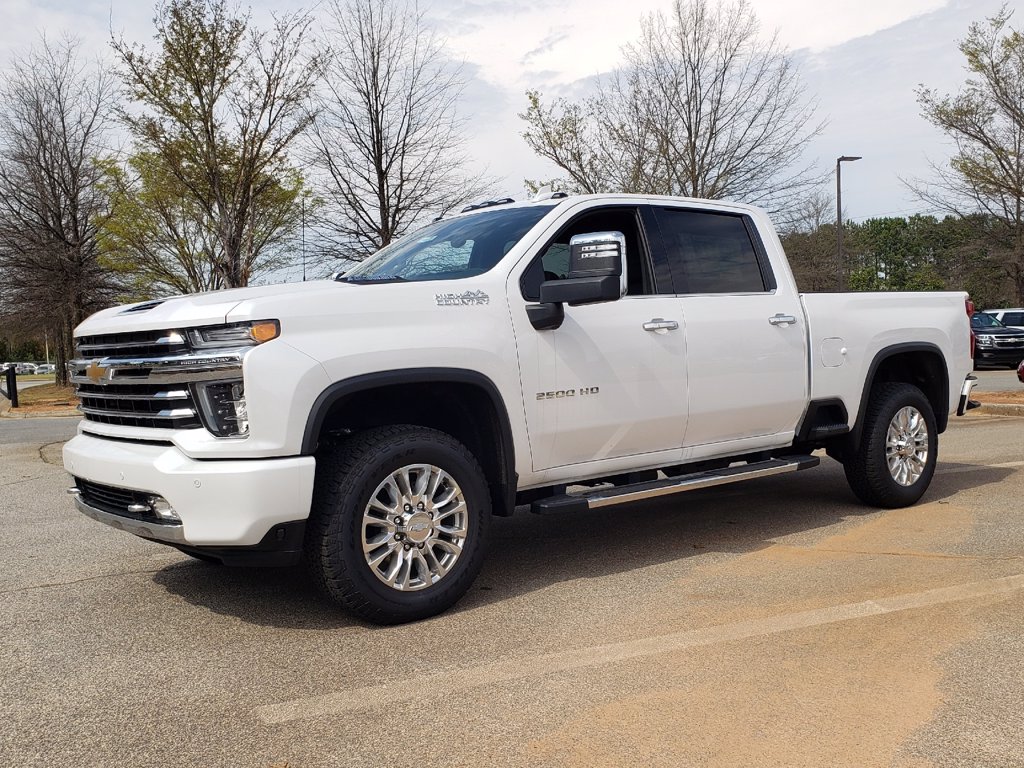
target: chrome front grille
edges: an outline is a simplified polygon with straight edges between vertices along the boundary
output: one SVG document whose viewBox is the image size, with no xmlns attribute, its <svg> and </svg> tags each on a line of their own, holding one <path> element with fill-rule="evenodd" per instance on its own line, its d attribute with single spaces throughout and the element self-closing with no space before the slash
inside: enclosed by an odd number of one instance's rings
<svg viewBox="0 0 1024 768">
<path fill-rule="evenodd" d="M 90 383 L 78 385 L 78 395 L 81 400 L 81 409 L 87 420 L 120 425 L 183 429 L 202 426 L 189 387 L 180 385 L 140 384 L 99 385 Z"/>
<path fill-rule="evenodd" d="M 1024 348 L 1024 337 L 995 337 L 994 342 L 995 346 L 1002 348 Z"/>
<path fill-rule="evenodd" d="M 242 349 L 193 349 L 188 334 L 178 330 L 148 331 L 84 336 L 76 338 L 76 359 L 72 361 L 72 381 L 81 400 L 80 409 L 87 421 L 112 425 L 164 429 L 190 429 L 203 427 L 194 382 L 241 379 Z"/>
</svg>

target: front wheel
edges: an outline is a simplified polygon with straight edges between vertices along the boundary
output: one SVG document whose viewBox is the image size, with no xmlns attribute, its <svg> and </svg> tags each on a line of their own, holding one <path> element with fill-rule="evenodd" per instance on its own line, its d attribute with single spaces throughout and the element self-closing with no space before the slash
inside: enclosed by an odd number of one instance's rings
<svg viewBox="0 0 1024 768">
<path fill-rule="evenodd" d="M 318 455 L 313 503 L 305 546 L 305 557 L 314 578 L 324 593 L 354 615 L 375 623 L 390 624 L 425 619 L 449 608 L 469 589 L 481 566 L 491 514 L 490 496 L 484 475 L 474 456 L 459 441 L 440 431 L 408 425 L 370 429 Z"/>
<path fill-rule="evenodd" d="M 844 462 L 845 473 L 850 487 L 859 499 L 869 505 L 887 508 L 905 507 L 916 503 L 927 489 L 933 477 L 937 461 L 937 427 L 931 403 L 919 388 L 906 383 L 885 383 L 874 387 L 867 405 L 860 443 Z"/>
</svg>

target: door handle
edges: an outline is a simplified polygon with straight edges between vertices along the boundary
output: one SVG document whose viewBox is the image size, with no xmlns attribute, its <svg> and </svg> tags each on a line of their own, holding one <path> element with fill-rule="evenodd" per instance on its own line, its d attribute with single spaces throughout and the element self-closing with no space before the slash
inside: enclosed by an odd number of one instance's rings
<svg viewBox="0 0 1024 768">
<path fill-rule="evenodd" d="M 780 325 L 785 326 L 796 323 L 796 319 L 794 316 L 779 313 L 767 319 L 772 326 L 778 326 Z"/>
<path fill-rule="evenodd" d="M 678 329 L 679 325 L 677 321 L 671 320 L 667 320 L 660 318 L 655 318 L 642 324 L 645 331 L 661 332 Z"/>
</svg>

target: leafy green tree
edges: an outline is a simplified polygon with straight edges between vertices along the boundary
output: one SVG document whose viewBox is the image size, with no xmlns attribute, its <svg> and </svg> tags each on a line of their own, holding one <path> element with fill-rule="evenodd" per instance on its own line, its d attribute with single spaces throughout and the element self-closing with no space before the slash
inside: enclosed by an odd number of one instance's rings
<svg viewBox="0 0 1024 768">
<path fill-rule="evenodd" d="M 307 52 L 311 17 L 304 14 L 280 14 L 269 32 L 252 28 L 249 17 L 232 12 L 225 0 L 173 0 L 158 7 L 154 20 L 156 52 L 118 38 L 112 42 L 133 104 L 120 113 L 134 137 L 137 149 L 131 166 L 134 178 L 120 180 L 124 198 L 110 243 L 122 249 L 122 262 L 137 256 L 152 272 L 180 268 L 182 275 L 173 282 L 168 270 L 163 279 L 167 284 L 194 287 L 244 287 L 267 261 L 267 251 L 298 227 L 301 215 L 301 183 L 287 153 L 313 119 L 308 103 L 320 68 L 320 58 Z M 158 234 L 160 243 L 151 249 L 142 241 L 147 234 Z"/>
<path fill-rule="evenodd" d="M 942 290 L 945 285 L 935 262 L 936 254 L 931 239 L 936 223 L 933 217 L 914 216 L 909 219 L 891 217 L 872 219 L 850 226 L 850 244 L 854 262 L 860 265 L 851 270 L 850 287 L 854 290 L 902 291 Z"/>
<path fill-rule="evenodd" d="M 921 198 L 943 210 L 980 224 L 977 234 L 984 238 L 988 251 L 1002 263 L 1003 279 L 1009 281 L 1015 303 L 1024 304 L 1024 93 L 1024 35 L 1010 26 L 1012 13 L 1005 4 L 998 13 L 984 22 L 972 24 L 959 48 L 965 58 L 968 78 L 958 94 L 946 95 L 924 87 L 918 90 L 918 100 L 925 118 L 944 132 L 955 144 L 955 152 L 947 167 L 933 166 L 936 178 L 929 183 L 917 181 L 910 184 Z M 977 218 L 970 218 L 970 214 L 982 214 Z"/>
<path fill-rule="evenodd" d="M 127 167 L 111 167 L 107 182 L 111 191 L 112 209 L 102 228 L 101 243 L 107 262 L 131 280 L 138 295 L 210 291 L 226 287 L 223 246 L 216 222 L 159 157 L 150 152 L 140 152 L 130 158 Z M 249 277 L 254 279 L 288 264 L 287 250 L 301 222 L 295 214 L 304 193 L 302 180 L 297 171 L 287 168 L 282 176 L 266 180 L 260 201 L 261 215 L 252 217 L 248 225 L 254 255 L 248 266 Z"/>
</svg>

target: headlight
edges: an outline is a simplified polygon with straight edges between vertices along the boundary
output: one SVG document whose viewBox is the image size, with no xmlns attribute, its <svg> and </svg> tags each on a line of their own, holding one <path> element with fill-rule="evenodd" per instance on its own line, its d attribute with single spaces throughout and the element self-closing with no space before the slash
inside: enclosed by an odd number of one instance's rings
<svg viewBox="0 0 1024 768">
<path fill-rule="evenodd" d="M 239 380 L 221 381 L 195 384 L 197 397 L 204 426 L 217 437 L 244 437 L 248 435 L 249 427 L 243 382 Z"/>
<path fill-rule="evenodd" d="M 276 320 L 268 320 L 201 327 L 193 329 L 188 332 L 190 341 L 194 348 L 228 347 L 257 345 L 276 338 L 280 335 L 280 323 Z"/>
<path fill-rule="evenodd" d="M 977 335 L 976 338 L 978 346 L 993 346 L 993 336 L 989 335 Z"/>
</svg>

